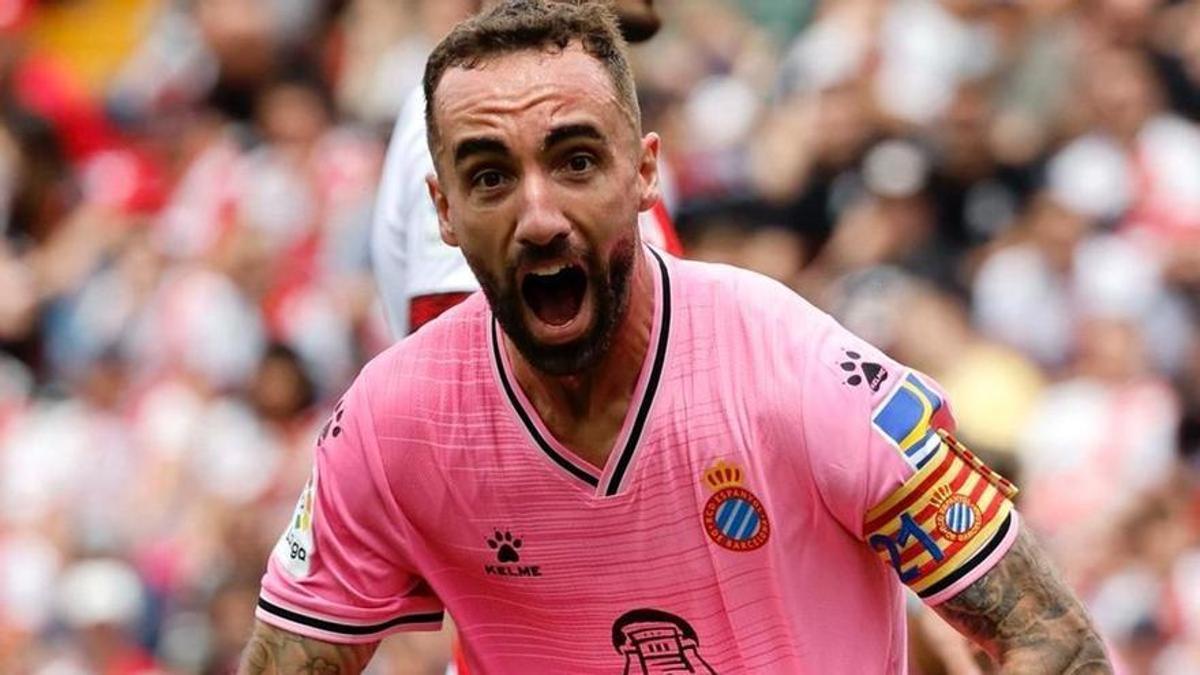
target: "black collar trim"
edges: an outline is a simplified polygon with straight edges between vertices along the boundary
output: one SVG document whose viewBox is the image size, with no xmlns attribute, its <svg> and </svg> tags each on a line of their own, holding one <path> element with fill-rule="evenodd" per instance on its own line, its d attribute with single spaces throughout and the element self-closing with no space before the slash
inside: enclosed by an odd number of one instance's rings
<svg viewBox="0 0 1200 675">
<path fill-rule="evenodd" d="M 638 447 L 661 379 L 669 338 L 672 307 L 670 282 L 665 262 L 659 254 L 651 248 L 648 248 L 658 263 L 661 273 L 662 319 L 648 382 L 627 440 L 619 455 L 604 492 L 604 496 L 613 496 L 618 492 Z"/>
<path fill-rule="evenodd" d="M 626 441 L 615 459 L 612 471 L 602 492 L 603 496 L 613 496 L 617 494 L 625 477 L 631 466 L 647 422 L 661 379 L 669 339 L 672 308 L 671 303 L 671 289 L 667 266 L 660 254 L 652 248 L 648 247 L 660 270 L 662 303 L 660 328 L 651 363 L 651 371 Z M 539 449 L 557 465 L 571 475 L 594 489 L 601 487 L 599 479 L 564 456 L 542 434 L 517 396 L 512 382 L 502 357 L 498 323 L 493 316 L 491 336 L 493 354 L 503 391 L 524 427 Z"/>
</svg>

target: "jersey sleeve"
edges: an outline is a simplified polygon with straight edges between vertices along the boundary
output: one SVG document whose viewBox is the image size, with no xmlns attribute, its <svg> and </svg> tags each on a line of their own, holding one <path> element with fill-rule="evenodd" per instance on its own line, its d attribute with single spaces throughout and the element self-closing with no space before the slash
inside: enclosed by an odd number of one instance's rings
<svg viewBox="0 0 1200 675">
<path fill-rule="evenodd" d="M 1017 488 L 983 463 L 953 437 L 954 418 L 946 395 L 932 379 L 897 362 L 840 326 L 831 318 L 821 313 L 807 345 L 801 399 L 806 454 L 817 490 L 834 517 L 872 549 L 926 604 L 935 605 L 949 598 L 988 571 L 1005 553 L 1017 534 L 1017 514 L 1011 502 Z"/>
<path fill-rule="evenodd" d="M 426 583 L 407 562 L 403 517 L 390 493 L 373 433 L 370 409 L 361 377 L 338 405 L 318 439 L 313 471 L 285 529 L 270 555 L 255 616 L 266 624 L 311 638 L 334 643 L 372 643 L 398 630 L 438 630 L 443 618 L 443 606 Z"/>
</svg>

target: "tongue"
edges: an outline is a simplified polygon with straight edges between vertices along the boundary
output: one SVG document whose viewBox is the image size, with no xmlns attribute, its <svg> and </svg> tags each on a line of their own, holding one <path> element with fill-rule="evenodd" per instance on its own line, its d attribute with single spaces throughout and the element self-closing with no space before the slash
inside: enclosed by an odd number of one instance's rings
<svg viewBox="0 0 1200 675">
<path fill-rule="evenodd" d="M 578 313 L 582 304 L 582 290 L 569 274 L 561 273 L 549 278 L 530 278 L 525 285 L 525 297 L 531 309 L 540 320 L 550 325 L 561 326 L 572 320 Z"/>
</svg>

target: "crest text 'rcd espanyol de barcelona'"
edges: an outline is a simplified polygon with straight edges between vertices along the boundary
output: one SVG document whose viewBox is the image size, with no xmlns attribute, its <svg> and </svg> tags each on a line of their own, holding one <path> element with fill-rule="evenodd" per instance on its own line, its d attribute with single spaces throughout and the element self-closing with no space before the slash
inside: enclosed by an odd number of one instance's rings
<svg viewBox="0 0 1200 675">
<path fill-rule="evenodd" d="M 744 552 L 758 549 L 766 543 L 770 534 L 770 524 L 766 511 L 757 496 L 743 486 L 743 472 L 738 465 L 719 460 L 703 474 L 702 483 L 714 492 L 705 505 L 702 516 L 706 533 L 717 545 L 732 551 Z"/>
</svg>

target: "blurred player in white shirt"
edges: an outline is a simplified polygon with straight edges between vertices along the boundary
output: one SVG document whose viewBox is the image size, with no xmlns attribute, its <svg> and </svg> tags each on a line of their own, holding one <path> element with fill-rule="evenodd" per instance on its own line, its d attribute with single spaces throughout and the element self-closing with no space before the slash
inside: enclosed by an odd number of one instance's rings
<svg viewBox="0 0 1200 675">
<path fill-rule="evenodd" d="M 386 316 L 394 338 L 400 339 L 480 288 L 460 251 L 444 244 L 439 234 L 437 217 L 424 178 L 435 171 L 427 144 L 423 93 L 419 85 L 407 98 L 395 125 L 382 175 L 373 222 L 371 248 L 373 268 Z M 660 20 L 651 0 L 612 0 L 625 38 L 632 43 L 644 42 L 658 31 Z M 661 201 L 654 209 L 641 215 L 640 222 L 644 241 L 677 255 L 681 248 L 666 207 Z M 670 202 L 670 182 L 660 165 L 660 184 Z"/>
</svg>

